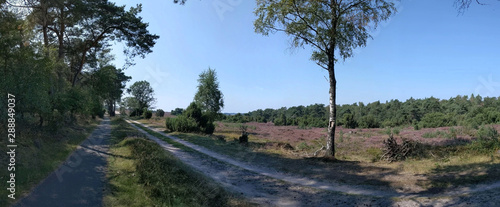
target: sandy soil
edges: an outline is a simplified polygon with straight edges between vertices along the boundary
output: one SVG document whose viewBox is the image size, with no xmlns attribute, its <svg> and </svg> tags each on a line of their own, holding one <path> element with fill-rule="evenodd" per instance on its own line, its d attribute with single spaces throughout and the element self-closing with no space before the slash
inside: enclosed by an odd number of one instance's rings
<svg viewBox="0 0 500 207">
<path fill-rule="evenodd" d="M 372 186 L 352 185 L 341 184 L 329 181 L 320 180 L 282 173 L 275 170 L 247 164 L 216 153 L 199 146 L 188 143 L 175 137 L 163 134 L 174 140 L 194 149 L 200 153 L 187 152 L 180 150 L 149 134 L 148 138 L 153 140 L 172 153 L 184 162 L 210 177 L 232 191 L 240 193 L 252 201 L 264 206 L 494 206 L 500 202 L 500 182 L 486 185 L 479 185 L 466 188 L 462 188 L 439 192 L 438 194 L 432 192 L 414 193 L 404 193 L 389 189 L 378 189 Z M 289 130 L 278 129 L 285 133 Z M 256 123 L 256 127 L 261 126 Z M 335 170 L 330 173 L 335 174 Z"/>
</svg>

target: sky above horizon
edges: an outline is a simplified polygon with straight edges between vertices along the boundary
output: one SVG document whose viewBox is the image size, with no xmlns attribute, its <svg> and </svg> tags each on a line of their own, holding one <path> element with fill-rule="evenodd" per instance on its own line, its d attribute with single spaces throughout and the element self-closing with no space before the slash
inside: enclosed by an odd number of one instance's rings
<svg viewBox="0 0 500 207">
<path fill-rule="evenodd" d="M 290 48 L 290 37 L 281 32 L 265 36 L 255 33 L 253 24 L 255 1 L 231 0 L 188 0 L 185 5 L 174 4 L 172 0 L 162 1 L 143 1 L 142 21 L 149 23 L 149 31 L 160 36 L 151 54 L 144 59 L 136 58 L 135 64 L 124 72 L 132 78 L 127 87 L 137 81 L 146 80 L 152 84 L 157 101 L 154 107 L 168 111 L 178 108 L 186 108 L 193 99 L 198 83 L 198 75 L 209 67 L 216 69 L 225 104 L 222 113 L 244 113 L 258 109 L 287 107 L 319 103 L 329 105 L 329 94 L 328 73 L 310 60 L 311 48 Z M 372 32 L 373 37 L 364 48 L 357 48 L 352 58 L 336 63 L 337 91 L 337 104 L 367 103 L 395 99 L 402 101 L 412 98 L 434 97 L 444 99 L 461 95 L 479 94 L 484 97 L 500 97 L 500 1 L 484 0 L 487 5 L 479 5 L 474 2 L 465 13 L 459 14 L 453 0 L 403 0 L 396 5 L 398 12 Z M 116 56 L 115 66 L 123 67 L 123 43 L 116 43 L 113 52 Z M 133 0 L 116 1 L 118 5 L 134 6 L 141 2 Z"/>
</svg>

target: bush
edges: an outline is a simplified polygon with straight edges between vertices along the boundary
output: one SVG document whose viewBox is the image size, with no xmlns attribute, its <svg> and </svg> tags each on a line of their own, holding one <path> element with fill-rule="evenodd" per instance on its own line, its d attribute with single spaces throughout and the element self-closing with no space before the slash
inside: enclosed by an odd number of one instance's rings
<svg viewBox="0 0 500 207">
<path fill-rule="evenodd" d="M 498 131 L 496 130 L 492 127 L 486 127 L 482 126 L 477 132 L 476 135 L 478 139 L 469 145 L 468 146 L 469 150 L 480 153 L 489 153 L 496 150 L 500 149 L 500 141 Z"/>
<path fill-rule="evenodd" d="M 179 116 L 175 118 L 170 118 L 170 117 L 166 119 L 166 128 L 171 131 L 184 132 L 198 132 L 200 131 L 197 123 L 194 119 L 183 116 Z"/>
<path fill-rule="evenodd" d="M 158 109 L 158 111 L 157 109 L 155 115 L 158 117 L 163 117 L 165 113 L 162 109 Z"/>
<path fill-rule="evenodd" d="M 248 144 L 248 133 L 247 131 L 248 127 L 249 126 L 241 124 L 239 128 L 240 128 L 242 134 L 239 138 L 239 143 L 242 144 Z"/>
<path fill-rule="evenodd" d="M 477 138 L 484 140 L 494 140 L 498 139 L 499 135 L 497 130 L 491 126 L 487 127 L 482 126 L 477 132 L 476 134 Z"/>
<path fill-rule="evenodd" d="M 248 144 L 248 133 L 243 133 L 239 138 L 239 143 L 242 144 Z"/>
<path fill-rule="evenodd" d="M 130 113 L 130 117 L 139 116 L 143 115 L 142 114 L 142 110 L 140 109 L 132 109 L 134 110 Z"/>
<path fill-rule="evenodd" d="M 213 123 L 209 118 L 207 114 L 203 114 L 198 106 L 193 102 L 184 112 L 183 114 L 178 116 L 175 118 L 167 118 L 165 123 L 167 129 L 171 131 L 186 132 L 200 132 L 208 134 L 213 134 L 215 127 Z"/>
<path fill-rule="evenodd" d="M 204 133 L 207 134 L 213 134 L 213 133 L 215 130 L 215 126 L 213 122 L 208 122 L 206 126 L 205 125 Z"/>
<path fill-rule="evenodd" d="M 152 112 L 148 110 L 144 112 L 144 118 L 149 119 L 152 117 Z"/>
</svg>

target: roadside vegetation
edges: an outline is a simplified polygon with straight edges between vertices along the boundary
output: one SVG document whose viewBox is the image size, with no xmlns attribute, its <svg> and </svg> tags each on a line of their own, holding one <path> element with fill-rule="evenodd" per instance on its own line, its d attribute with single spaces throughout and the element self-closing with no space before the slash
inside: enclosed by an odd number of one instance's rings
<svg viewBox="0 0 500 207">
<path fill-rule="evenodd" d="M 105 206 L 252 206 L 245 201 L 229 193 L 219 186 L 214 182 L 200 173 L 193 170 L 155 143 L 144 138 L 142 134 L 133 128 L 121 118 L 113 119 L 112 144 L 110 150 L 111 156 L 109 157 L 108 172 L 109 186 L 104 201 Z"/>
<path fill-rule="evenodd" d="M 400 128 L 366 129 L 349 130 L 341 128 L 336 134 L 337 140 L 336 145 L 338 161 L 334 162 L 323 160 L 318 152 L 325 140 L 325 136 L 299 138 L 294 141 L 283 141 L 281 133 L 299 134 L 314 131 L 318 134 L 324 133 L 324 129 L 317 128 L 307 129 L 298 129 L 291 126 L 275 126 L 252 122 L 244 124 L 237 123 L 217 122 L 214 134 L 210 136 L 200 134 L 165 131 L 170 134 L 190 142 L 250 164 L 321 179 L 350 184 L 359 184 L 390 189 L 401 189 L 408 192 L 441 191 L 447 188 L 495 181 L 500 175 L 500 142 L 497 131 L 500 125 L 481 126 L 478 130 L 472 128 L 462 127 L 434 128 L 416 130 L 411 127 Z M 418 141 L 404 159 L 388 162 L 383 159 L 385 145 L 383 141 L 388 139 L 390 135 L 394 136 L 396 141 L 399 145 L 403 144 L 403 139 Z M 139 120 L 139 122 L 158 128 L 166 129 L 160 120 Z M 445 135 L 432 138 L 422 138 L 424 134 L 437 132 Z M 249 137 L 247 144 L 241 144 L 239 139 L 244 131 Z M 246 126 L 246 130 L 241 130 L 242 126 Z M 336 172 L 335 176 L 331 174 L 332 170 Z M 154 136 L 161 136 L 158 132 Z"/>
<path fill-rule="evenodd" d="M 37 125 L 37 119 L 26 116 L 22 121 L 17 123 L 16 134 L 17 149 L 16 158 L 16 189 L 15 200 L 8 198 L 6 194 L 2 193 L 0 200 L 0 206 L 9 206 L 12 202 L 17 201 L 62 164 L 81 142 L 86 139 L 95 128 L 100 119 L 93 119 L 76 116 L 74 122 L 61 126 L 56 130 L 45 128 L 33 127 Z M 8 156 L 0 156 L 0 166 L 8 166 Z M 0 147 L 3 152 L 7 152 L 7 147 L 6 139 L 0 139 Z M 7 180 L 8 176 L 8 170 L 1 170 L 0 175 L 1 180 Z M 6 130 L 0 130 L 0 136 L 6 137 Z M 35 123 L 29 123 L 30 120 Z"/>
</svg>

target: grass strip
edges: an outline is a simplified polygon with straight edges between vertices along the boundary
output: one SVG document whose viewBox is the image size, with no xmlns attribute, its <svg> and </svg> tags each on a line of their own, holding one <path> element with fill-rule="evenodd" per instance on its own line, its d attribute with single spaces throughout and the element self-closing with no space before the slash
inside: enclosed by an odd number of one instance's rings
<svg viewBox="0 0 500 207">
<path fill-rule="evenodd" d="M 114 155 L 110 156 L 108 171 L 109 187 L 104 200 L 105 206 L 252 206 L 248 202 L 228 192 L 211 180 L 199 172 L 195 171 L 159 146 L 155 142 L 145 139 L 142 134 L 122 119 L 113 120 L 112 144 L 110 152 Z M 175 146 L 182 149 L 183 144 L 182 146 Z M 153 132 L 149 129 L 148 133 Z"/>
</svg>

